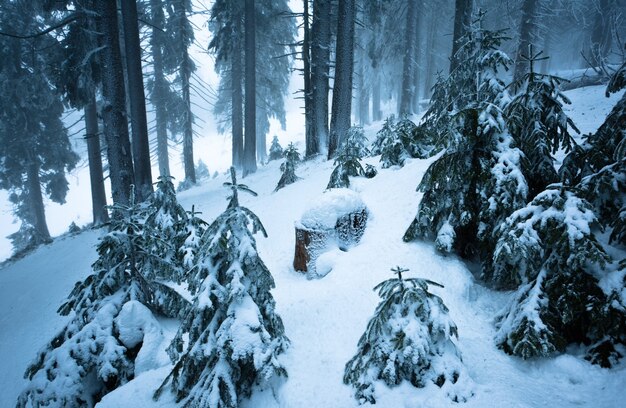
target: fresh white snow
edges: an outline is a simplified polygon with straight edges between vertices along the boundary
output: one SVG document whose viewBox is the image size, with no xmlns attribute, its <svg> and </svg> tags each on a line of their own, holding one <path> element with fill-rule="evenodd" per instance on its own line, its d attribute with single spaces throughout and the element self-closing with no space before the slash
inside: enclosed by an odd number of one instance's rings
<svg viewBox="0 0 626 408">
<path fill-rule="evenodd" d="M 342 382 L 345 363 L 354 355 L 358 341 L 380 298 L 371 290 L 378 283 L 393 276 L 389 269 L 397 265 L 410 269 L 406 277 L 421 277 L 441 283 L 445 288 L 431 287 L 431 291 L 443 299 L 459 331 L 458 346 L 473 383 L 473 396 L 464 404 L 453 403 L 435 384 L 419 390 L 406 383 L 391 389 L 381 383 L 376 385 L 378 407 L 465 407 L 622 407 L 626 391 L 626 363 L 610 371 L 590 364 L 572 350 L 572 354 L 549 359 L 524 361 L 505 354 L 494 346 L 496 331 L 492 320 L 510 300 L 511 292 L 495 292 L 478 285 L 464 263 L 453 256 L 441 256 L 430 243 L 404 243 L 401 237 L 415 215 L 421 195 L 414 190 L 432 160 L 409 160 L 404 168 L 381 169 L 375 157 L 365 161 L 378 166 L 379 174 L 373 179 L 354 179 L 351 187 L 367 206 L 369 214 L 367 227 L 361 242 L 347 252 L 335 251 L 323 260 L 330 273 L 321 279 L 311 280 L 292 268 L 295 242 L 294 223 L 322 196 L 332 169 L 332 162 L 317 160 L 302 163 L 295 172 L 303 179 L 278 191 L 272 192 L 280 176 L 279 163 L 273 162 L 242 181 L 260 196 L 240 195 L 240 201 L 259 216 L 268 232 L 269 238 L 256 237 L 260 255 L 274 276 L 276 284 L 273 294 L 291 346 L 281 358 L 290 376 L 275 389 L 258 392 L 241 406 L 258 408 L 291 407 L 349 408 L 358 406 L 351 389 Z M 95 246 L 101 231 L 88 231 L 76 236 L 65 237 L 0 270 L 0 407 L 12 407 L 25 383 L 21 375 L 39 348 L 45 345 L 68 319 L 54 313 L 77 281 L 87 276 L 96 257 Z M 161 361 L 156 353 L 153 361 L 148 361 L 136 379 L 106 396 L 98 408 L 177 407 L 173 396 L 166 392 L 156 403 L 151 396 L 169 372 L 167 366 L 155 369 Z M 603 86 L 568 92 L 573 104 L 567 111 L 584 132 L 594 131 L 615 102 L 603 97 Z M 189 210 L 193 204 L 204 220 L 211 221 L 225 209 L 227 191 L 221 185 L 228 177 L 224 174 L 199 186 L 179 194 L 179 201 Z M 139 310 L 129 310 L 126 317 L 129 339 L 142 327 L 145 342 L 149 333 L 156 339 L 151 342 L 160 353 L 167 343 L 160 338 L 171 338 L 177 328 L 171 320 L 159 321 L 160 329 Z M 370 137 L 380 128 L 380 123 L 365 130 Z"/>
</svg>

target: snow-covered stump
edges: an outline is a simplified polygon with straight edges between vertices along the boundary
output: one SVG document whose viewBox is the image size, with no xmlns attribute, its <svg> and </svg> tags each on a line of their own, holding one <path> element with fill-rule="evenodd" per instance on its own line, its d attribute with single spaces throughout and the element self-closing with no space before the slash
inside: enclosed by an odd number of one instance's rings
<svg viewBox="0 0 626 408">
<path fill-rule="evenodd" d="M 305 211 L 300 221 L 296 223 L 295 228 L 296 241 L 293 267 L 297 271 L 314 274 L 316 273 L 316 261 L 319 255 L 336 246 L 344 252 L 359 242 L 364 233 L 368 216 L 367 208 L 357 193 L 348 189 L 341 188 L 328 190 Z"/>
</svg>

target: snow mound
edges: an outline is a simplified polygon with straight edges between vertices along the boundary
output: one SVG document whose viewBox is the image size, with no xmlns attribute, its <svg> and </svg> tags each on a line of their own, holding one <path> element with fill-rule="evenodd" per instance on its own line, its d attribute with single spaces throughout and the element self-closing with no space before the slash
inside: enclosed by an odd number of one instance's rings
<svg viewBox="0 0 626 408">
<path fill-rule="evenodd" d="M 311 230 L 328 229 L 333 229 L 341 217 L 348 214 L 362 211 L 366 208 L 365 204 L 358 193 L 346 188 L 337 188 L 325 191 L 318 199 L 313 200 L 311 205 L 305 210 L 300 220 L 298 227 Z"/>
</svg>

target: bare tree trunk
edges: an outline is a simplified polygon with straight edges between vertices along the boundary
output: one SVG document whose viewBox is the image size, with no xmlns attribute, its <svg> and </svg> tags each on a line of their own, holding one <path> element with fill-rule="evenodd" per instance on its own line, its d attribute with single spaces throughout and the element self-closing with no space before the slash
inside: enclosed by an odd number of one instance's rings
<svg viewBox="0 0 626 408">
<path fill-rule="evenodd" d="M 163 62 L 162 47 L 166 40 L 162 28 L 165 24 L 165 18 L 163 10 L 163 5 L 161 0 L 150 0 L 151 15 L 152 25 L 151 48 L 153 60 L 154 84 L 152 95 L 152 103 L 155 107 L 156 115 L 157 155 L 158 161 L 159 173 L 161 177 L 166 177 L 170 176 L 168 147 L 167 126 L 167 115 L 166 100 L 167 86 L 165 78 Z"/>
<path fill-rule="evenodd" d="M 373 82 L 372 97 L 372 117 L 374 121 L 378 121 L 382 119 L 381 102 L 381 87 L 380 80 L 376 74 L 376 78 Z"/>
<path fill-rule="evenodd" d="M 33 226 L 38 234 L 37 239 L 38 242 L 50 242 L 51 239 L 46 220 L 45 211 L 41 189 L 41 183 L 39 175 L 40 166 L 36 158 L 29 157 L 29 163 L 27 166 L 27 179 L 26 181 L 28 190 L 27 197 L 31 211 L 31 221 Z"/>
<path fill-rule="evenodd" d="M 415 46 L 417 26 L 416 27 L 417 13 L 417 0 L 408 0 L 408 4 L 405 25 L 405 40 L 403 66 L 402 88 L 400 97 L 399 114 L 400 116 L 412 114 L 412 104 L 414 97 L 415 90 L 414 85 L 414 76 L 416 57 L 416 46 Z"/>
<path fill-rule="evenodd" d="M 365 55 L 362 54 L 359 63 L 358 88 L 359 102 L 358 106 L 359 120 L 360 125 L 363 126 L 370 124 L 369 111 L 370 91 L 368 86 L 366 85 L 365 76 L 366 63 L 365 60 Z"/>
<path fill-rule="evenodd" d="M 303 33 L 302 52 L 304 89 L 305 129 L 305 157 L 310 157 L 319 153 L 319 139 L 317 138 L 313 128 L 313 104 L 311 78 L 311 34 L 309 24 L 310 13 L 309 12 L 309 0 L 303 0 Z"/>
<path fill-rule="evenodd" d="M 103 69 L 102 76 L 102 93 L 104 105 L 102 111 L 105 138 L 107 142 L 107 154 L 108 160 L 113 202 L 124 205 L 129 203 L 130 192 L 134 179 L 134 173 L 126 114 L 125 88 L 120 49 L 116 1 L 95 1 L 95 8 L 98 15 L 96 18 L 97 28 L 100 34 L 99 44 L 102 48 L 100 58 Z"/>
<path fill-rule="evenodd" d="M 252 173 L 256 172 L 257 167 L 256 158 L 256 54 L 255 0 L 245 0 L 245 84 L 245 129 L 244 150 L 243 173 L 244 177 Z"/>
<path fill-rule="evenodd" d="M 520 25 L 520 37 L 515 61 L 515 65 L 513 79 L 514 82 L 520 81 L 529 71 L 529 63 L 523 56 L 530 57 L 529 52 L 530 46 L 533 42 L 535 37 L 537 26 L 536 16 L 537 10 L 537 0 L 524 0 L 522 8 L 522 15 Z"/>
<path fill-rule="evenodd" d="M 243 168 L 244 139 L 243 132 L 243 93 L 242 91 L 243 77 L 242 63 L 243 59 L 241 44 L 242 25 L 237 22 L 234 23 L 236 32 L 234 36 L 234 44 L 232 52 L 231 65 L 232 118 L 232 158 L 233 166 L 239 169 Z"/>
<path fill-rule="evenodd" d="M 318 152 L 326 153 L 328 144 L 328 110 L 330 53 L 331 33 L 331 4 L 330 0 L 314 0 L 313 7 L 313 19 L 311 31 L 311 81 L 313 128 L 313 138 L 317 139 L 318 147 Z"/>
<path fill-rule="evenodd" d="M 95 95 L 92 93 L 89 103 L 85 106 L 84 110 L 86 134 L 85 137 L 87 144 L 90 178 L 92 203 L 93 225 L 98 226 L 108 222 L 109 217 L 106 207 L 106 196 L 103 173 L 97 112 Z"/>
<path fill-rule="evenodd" d="M 351 123 L 352 92 L 353 84 L 354 46 L 354 39 L 356 8 L 355 0 L 339 0 L 335 74 L 333 90 L 332 109 L 328 155 L 329 158 L 333 157 L 344 139 L 346 133 L 350 127 Z"/>
<path fill-rule="evenodd" d="M 594 23 L 592 28 L 590 49 L 589 54 L 589 59 L 594 65 L 598 66 L 608 57 L 612 43 L 611 20 L 614 10 L 614 0 L 593 0 L 593 6 L 596 14 L 595 15 Z"/>
<path fill-rule="evenodd" d="M 450 61 L 450 73 L 456 68 L 461 58 L 458 54 L 461 45 L 459 42 L 460 38 L 464 36 L 470 26 L 473 4 L 473 0 L 456 0 L 455 7 L 455 15 L 452 51 Z"/>
<path fill-rule="evenodd" d="M 138 21 L 136 0 L 121 0 L 121 6 L 124 35 L 124 45 L 126 53 L 126 58 L 131 118 L 131 126 L 133 142 L 132 146 L 133 152 L 136 191 L 138 200 L 145 201 L 153 192 L 152 183 L 149 144 L 145 103 L 145 98 L 141 60 L 141 50 L 138 25 Z"/>
<path fill-rule="evenodd" d="M 427 41 L 426 50 L 425 48 L 427 63 L 426 61 L 425 78 L 423 92 L 424 98 L 430 99 L 431 89 L 434 83 L 435 71 L 435 47 L 436 45 L 435 38 L 437 30 L 437 13 L 434 7 L 433 7 L 430 14 L 430 23 L 428 27 Z"/>
</svg>

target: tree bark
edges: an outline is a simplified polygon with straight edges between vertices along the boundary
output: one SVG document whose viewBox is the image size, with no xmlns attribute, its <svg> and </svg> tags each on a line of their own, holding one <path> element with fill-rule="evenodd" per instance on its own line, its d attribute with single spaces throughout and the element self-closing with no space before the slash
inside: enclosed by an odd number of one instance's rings
<svg viewBox="0 0 626 408">
<path fill-rule="evenodd" d="M 112 194 L 114 204 L 125 205 L 129 203 L 131 187 L 134 181 L 134 172 L 128 130 L 128 124 L 126 116 L 125 89 L 120 49 L 116 1 L 95 1 L 95 8 L 98 15 L 96 19 L 97 27 L 100 34 L 99 43 L 102 48 L 100 56 L 103 69 L 102 76 L 102 93 L 104 104 L 102 111 L 105 138 L 107 142 L 107 153 Z"/>
<path fill-rule="evenodd" d="M 43 202 L 39 172 L 40 167 L 37 158 L 30 157 L 29 163 L 27 166 L 27 185 L 28 191 L 27 198 L 29 202 L 32 217 L 31 221 L 33 226 L 38 234 L 37 239 L 38 242 L 50 242 L 51 240 L 50 234 L 47 225 L 45 213 L 45 208 Z"/>
<path fill-rule="evenodd" d="M 256 172 L 257 167 L 256 158 L 256 53 L 255 0 L 245 0 L 245 70 L 245 129 L 244 150 L 243 173 L 244 177 L 252 173 Z"/>
<path fill-rule="evenodd" d="M 455 7 L 455 16 L 452 51 L 450 61 L 450 72 L 454 71 L 462 59 L 460 55 L 458 55 L 461 45 L 459 41 L 461 37 L 463 37 L 469 28 L 471 23 L 471 19 L 473 4 L 473 0 L 456 0 Z"/>
<path fill-rule="evenodd" d="M 589 60 L 598 66 L 607 58 L 611 48 L 612 42 L 612 36 L 610 20 L 613 13 L 614 0 L 594 0 L 595 17 L 591 35 L 591 41 L 589 55 Z"/>
<path fill-rule="evenodd" d="M 426 50 L 426 60 L 427 58 L 425 73 L 425 78 L 423 90 L 423 94 L 424 98 L 430 99 L 431 90 L 434 83 L 435 65 L 435 38 L 437 30 L 437 13 L 433 6 L 430 15 L 430 23 L 428 29 Z"/>
<path fill-rule="evenodd" d="M 417 0 L 408 0 L 408 4 L 405 25 L 405 46 L 403 62 L 403 68 L 402 85 L 399 110 L 399 116 L 409 115 L 413 113 L 412 109 L 412 105 L 415 93 L 414 80 L 416 60 L 416 52 L 417 12 Z"/>
<path fill-rule="evenodd" d="M 377 78 L 374 80 L 372 92 L 372 117 L 374 121 L 382 120 L 381 101 L 381 86 L 380 81 L 377 74 Z"/>
<path fill-rule="evenodd" d="M 311 34 L 309 24 L 310 13 L 309 12 L 309 0 L 303 0 L 303 35 L 302 50 L 304 89 L 305 123 L 305 157 L 310 157 L 319 153 L 319 140 L 314 133 L 313 124 L 313 104 L 311 85 Z"/>
<path fill-rule="evenodd" d="M 520 25 L 520 35 L 515 62 L 513 81 L 516 82 L 520 81 L 529 71 L 529 61 L 524 59 L 524 56 L 532 57 L 529 53 L 529 46 L 533 43 L 535 36 L 537 27 L 537 0 L 524 0 L 522 8 L 522 15 Z"/>
<path fill-rule="evenodd" d="M 151 15 L 152 25 L 151 48 L 153 60 L 154 81 L 154 85 L 152 93 L 152 103 L 155 107 L 156 121 L 157 151 L 159 173 L 161 177 L 166 177 L 170 176 L 167 130 L 167 114 L 166 101 L 167 85 L 164 72 L 162 48 L 166 40 L 162 28 L 165 24 L 165 18 L 163 10 L 163 5 L 161 0 L 150 0 Z"/>
<path fill-rule="evenodd" d="M 332 158 L 341 144 L 351 124 L 351 114 L 353 79 L 354 51 L 354 38 L 356 7 L 355 0 L 339 0 L 336 54 L 335 77 L 333 89 L 332 108 L 328 157 Z"/>
<path fill-rule="evenodd" d="M 98 226 L 106 223 L 109 219 L 106 207 L 107 204 L 103 173 L 99 131 L 96 102 L 95 94 L 91 94 L 89 103 L 85 106 L 84 110 L 86 134 L 85 137 L 87 144 L 92 202 L 93 225 Z"/>
<path fill-rule="evenodd" d="M 124 45 L 126 53 L 126 59 L 129 93 L 132 137 L 133 141 L 132 147 L 133 151 L 136 193 L 139 201 L 145 201 L 153 192 L 147 124 L 143 78 L 141 59 L 141 50 L 138 25 L 137 7 L 136 0 L 121 0 L 121 6 L 124 35 Z"/>
<path fill-rule="evenodd" d="M 233 46 L 231 62 L 232 110 L 232 161 L 234 168 L 243 169 L 244 138 L 243 129 L 243 94 L 242 90 L 243 82 L 243 72 L 242 68 L 243 56 L 241 44 L 242 27 L 238 20 L 233 23 L 235 31 L 233 39 L 234 43 Z"/>
<path fill-rule="evenodd" d="M 311 80 L 313 133 L 312 137 L 316 139 L 318 146 L 318 152 L 324 154 L 327 152 L 328 140 L 328 111 L 330 54 L 331 32 L 331 4 L 330 0 L 314 0 L 313 5 L 313 20 L 311 30 Z"/>
<path fill-rule="evenodd" d="M 359 116 L 359 122 L 362 127 L 370 123 L 369 113 L 370 91 L 365 79 L 366 66 L 365 55 L 362 55 L 359 62 L 359 76 L 358 80 L 359 86 L 358 85 L 359 93 L 359 110 L 358 108 Z"/>
</svg>

